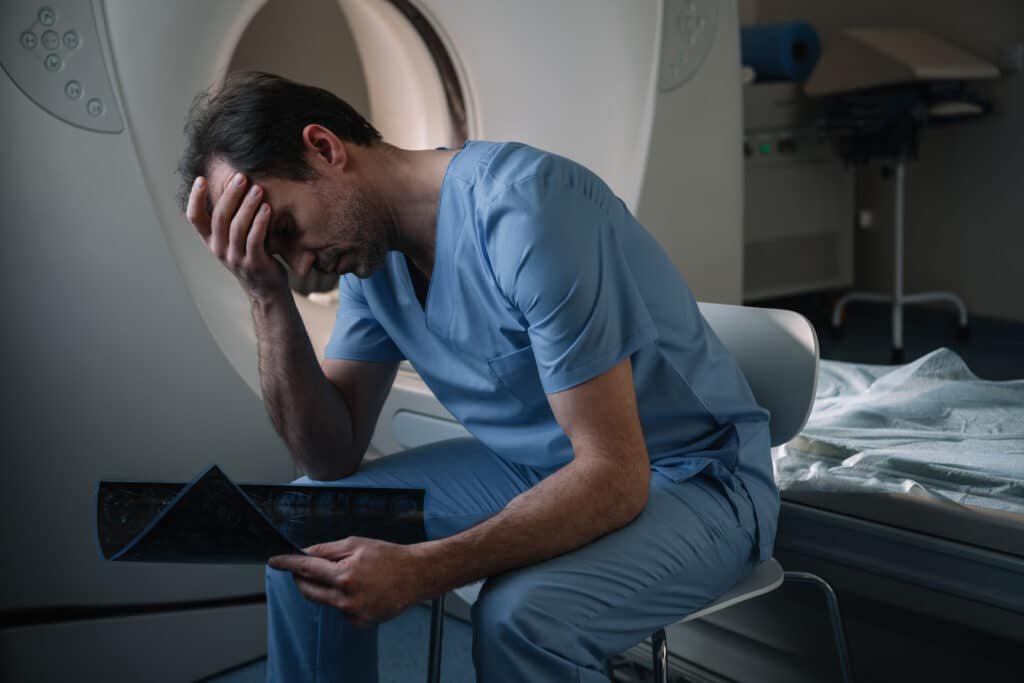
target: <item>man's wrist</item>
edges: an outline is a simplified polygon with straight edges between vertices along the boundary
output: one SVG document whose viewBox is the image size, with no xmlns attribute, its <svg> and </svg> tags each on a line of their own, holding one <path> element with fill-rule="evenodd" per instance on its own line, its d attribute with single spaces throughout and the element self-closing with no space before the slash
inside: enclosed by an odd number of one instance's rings
<svg viewBox="0 0 1024 683">
<path fill-rule="evenodd" d="M 283 287 L 262 289 L 250 289 L 245 291 L 254 309 L 267 310 L 285 303 L 289 303 L 293 302 L 291 290 L 287 285 Z"/>
<path fill-rule="evenodd" d="M 437 597 L 460 585 L 456 577 L 450 576 L 450 564 L 447 560 L 451 559 L 447 554 L 445 539 L 440 539 L 418 543 L 408 546 L 410 560 L 416 577 L 419 599 L 429 599 Z"/>
</svg>

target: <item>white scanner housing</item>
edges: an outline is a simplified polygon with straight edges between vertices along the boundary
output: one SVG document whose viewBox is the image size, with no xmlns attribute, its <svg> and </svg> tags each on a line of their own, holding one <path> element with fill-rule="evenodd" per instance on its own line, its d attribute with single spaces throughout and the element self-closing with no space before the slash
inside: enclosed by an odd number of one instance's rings
<svg viewBox="0 0 1024 683">
<path fill-rule="evenodd" d="M 580 0 L 499 2 L 475 0 L 174 0 L 5 0 L 0 11 L 0 124 L 6 140 L 2 197 L 5 244 L 0 256 L 8 304 L 4 307 L 4 473 L 0 611 L 12 617 L 0 634 L 0 679 L 194 680 L 264 653 L 263 567 L 112 563 L 101 560 L 95 542 L 95 486 L 99 479 L 187 481 L 214 462 L 237 481 L 288 481 L 297 474 L 262 407 L 250 308 L 235 280 L 204 248 L 175 202 L 185 117 L 193 98 L 232 68 L 259 68 L 331 89 L 361 110 L 394 145 L 416 148 L 459 145 L 464 138 L 523 141 L 576 159 L 599 173 L 664 245 L 700 299 L 738 304 L 742 289 L 740 76 L 736 3 L 732 0 Z M 444 414 L 412 374 L 401 373 L 389 414 L 420 401 L 426 414 Z M 334 310 L 302 300 L 301 308 L 315 346 L 323 349 Z M 374 440 L 379 451 L 393 450 L 392 432 Z"/>
</svg>

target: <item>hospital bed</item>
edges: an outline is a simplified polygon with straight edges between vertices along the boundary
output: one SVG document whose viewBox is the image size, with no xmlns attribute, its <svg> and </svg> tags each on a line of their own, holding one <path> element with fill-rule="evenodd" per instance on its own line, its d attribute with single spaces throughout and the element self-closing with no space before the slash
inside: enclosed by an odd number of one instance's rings
<svg viewBox="0 0 1024 683">
<path fill-rule="evenodd" d="M 1021 509 L 1024 382 L 986 382 L 974 377 L 954 353 L 941 349 L 902 367 L 821 361 L 815 406 L 801 435 L 772 454 L 783 499 L 775 555 L 787 569 L 799 568 L 825 577 L 841 596 L 854 673 L 872 680 L 1009 680 L 1024 633 L 1024 516 Z M 836 656 L 826 637 L 827 622 L 811 596 L 785 590 L 754 605 L 728 611 L 679 629 L 670 644 L 682 668 L 699 677 L 709 670 L 736 680 L 833 681 Z"/>
<path fill-rule="evenodd" d="M 831 515 L 835 524 L 848 524 L 852 538 L 868 544 L 868 531 L 884 524 L 890 542 L 902 546 L 901 552 L 885 554 L 872 570 L 914 579 L 917 583 L 1024 615 L 1024 447 L 1024 380 L 993 382 L 976 378 L 954 351 L 940 348 L 902 367 L 823 361 L 815 406 L 802 435 L 775 453 L 776 478 L 786 500 Z M 844 555 L 863 565 L 872 562 L 862 550 L 843 546 L 815 548 L 811 538 L 814 514 L 801 507 L 790 513 L 791 530 L 802 529 L 803 533 L 786 536 L 782 542 L 792 549 L 837 559 Z"/>
</svg>

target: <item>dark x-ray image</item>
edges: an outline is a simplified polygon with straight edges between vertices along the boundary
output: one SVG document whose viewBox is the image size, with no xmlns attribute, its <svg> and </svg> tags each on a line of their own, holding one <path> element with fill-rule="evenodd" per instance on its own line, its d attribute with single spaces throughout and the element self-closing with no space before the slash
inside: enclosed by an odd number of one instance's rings
<svg viewBox="0 0 1024 683">
<path fill-rule="evenodd" d="M 423 489 L 363 488 L 318 486 L 235 484 L 215 465 L 188 484 L 155 482 L 100 482 L 97 491 L 97 534 L 101 554 L 108 560 L 202 563 L 264 563 L 272 554 L 301 553 L 303 547 L 356 535 L 400 543 L 424 542 Z"/>
<path fill-rule="evenodd" d="M 420 489 L 358 488 L 343 488 L 319 486 L 280 486 L 242 485 L 241 489 L 281 533 L 301 547 L 351 536 L 371 537 L 398 543 L 414 543 L 426 540 L 423 519 L 423 505 L 424 491 Z"/>
</svg>

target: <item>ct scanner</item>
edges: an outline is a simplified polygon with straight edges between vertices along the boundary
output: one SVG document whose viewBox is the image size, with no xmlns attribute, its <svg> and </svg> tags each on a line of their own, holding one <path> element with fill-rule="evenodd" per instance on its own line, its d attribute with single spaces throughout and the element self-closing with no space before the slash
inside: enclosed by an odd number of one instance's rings
<svg viewBox="0 0 1024 683">
<path fill-rule="evenodd" d="M 259 396 L 255 345 L 247 303 L 233 278 L 206 252 L 175 204 L 175 165 L 183 148 L 182 127 L 192 98 L 230 69 L 258 68 L 329 88 L 361 109 L 392 143 L 407 147 L 457 146 L 466 138 L 521 140 L 575 158 L 600 173 L 669 251 L 701 300 L 738 303 L 742 273 L 740 120 L 737 9 L 733 0 L 520 0 L 319 0 L 297 3 L 280 0 L 5 0 L 0 7 L 0 127 L 7 142 L 3 184 L 5 312 L 3 433 L 5 440 L 0 610 L 0 679 L 191 680 L 263 655 L 265 631 L 262 567 L 125 564 L 101 562 L 94 541 L 93 493 L 98 479 L 187 480 L 213 462 L 239 481 L 288 481 L 297 473 L 270 425 Z M 444 415 L 412 372 L 402 372 L 373 444 L 380 454 L 437 435 L 396 414 Z M 331 308 L 299 299 L 314 345 L 323 348 L 333 315 Z"/>
</svg>

